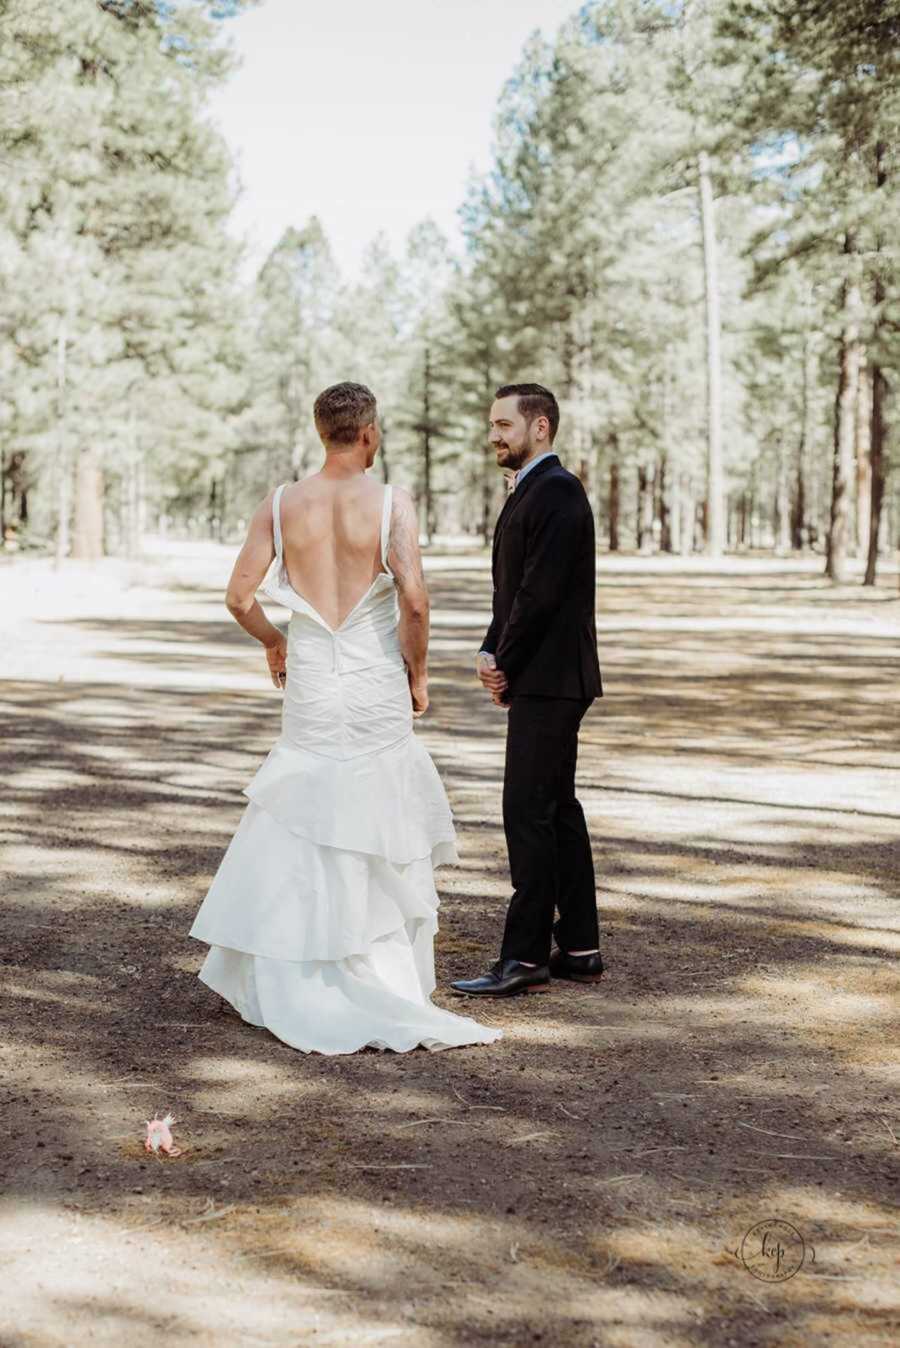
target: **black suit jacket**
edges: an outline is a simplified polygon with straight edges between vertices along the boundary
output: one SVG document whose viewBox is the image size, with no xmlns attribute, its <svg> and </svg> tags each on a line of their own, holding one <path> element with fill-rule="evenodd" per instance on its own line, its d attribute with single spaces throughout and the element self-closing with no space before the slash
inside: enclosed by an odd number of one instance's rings
<svg viewBox="0 0 900 1348">
<path fill-rule="evenodd" d="M 581 481 L 563 467 L 555 454 L 530 470 L 506 501 L 496 523 L 493 544 L 493 619 L 481 647 L 495 655 L 497 665 L 507 676 L 510 694 L 534 694 L 565 698 L 592 699 L 603 695 L 596 643 L 595 606 L 596 571 L 594 518 Z"/>
</svg>

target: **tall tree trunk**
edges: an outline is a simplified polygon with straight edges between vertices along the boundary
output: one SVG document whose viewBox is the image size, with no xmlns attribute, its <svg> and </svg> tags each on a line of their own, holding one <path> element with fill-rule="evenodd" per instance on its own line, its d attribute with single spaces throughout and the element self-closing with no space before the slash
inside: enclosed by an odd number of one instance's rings
<svg viewBox="0 0 900 1348">
<path fill-rule="evenodd" d="M 104 485 L 100 454 L 93 445 L 88 445 L 79 452 L 76 464 L 72 540 L 72 556 L 77 559 L 94 561 L 102 557 L 104 533 L 103 524 Z"/>
<path fill-rule="evenodd" d="M 779 430 L 777 448 L 775 531 L 775 550 L 778 555 L 786 555 L 791 549 L 791 523 L 788 456 L 783 434 Z"/>
<path fill-rule="evenodd" d="M 620 522 L 620 470 L 617 458 L 613 456 L 609 469 L 609 496 L 608 500 L 609 528 L 609 552 L 618 552 L 620 544 L 619 526 Z M 616 438 L 612 436 L 612 446 L 614 456 L 617 450 Z"/>
<path fill-rule="evenodd" d="M 861 346 L 855 424 L 856 496 L 856 557 L 867 558 L 870 527 L 871 505 L 871 472 L 870 449 L 871 415 L 871 375 L 866 363 L 866 349 Z"/>
<path fill-rule="evenodd" d="M 876 266 L 874 287 L 875 327 L 872 344 L 874 358 L 871 370 L 871 413 L 870 450 L 871 483 L 870 498 L 870 518 L 864 586 L 875 586 L 887 468 L 886 427 L 884 412 L 889 390 L 882 362 L 880 340 L 886 291 L 880 256 L 883 241 L 879 233 L 876 237 Z M 875 187 L 883 191 L 887 180 L 887 145 L 879 140 L 875 150 Z"/>
<path fill-rule="evenodd" d="M 485 546 L 490 542 L 493 530 L 492 525 L 492 506 L 494 482 L 491 463 L 487 454 L 482 452 L 481 459 L 481 535 Z"/>
<path fill-rule="evenodd" d="M 709 156 L 702 150 L 698 157 L 699 191 L 703 243 L 707 365 L 707 467 L 706 552 L 713 557 L 721 556 L 725 546 L 725 512 L 721 420 L 721 331 L 716 228 Z"/>
<path fill-rule="evenodd" d="M 10 516 L 15 515 L 16 527 L 26 527 L 28 522 L 28 489 L 27 456 L 25 451 L 13 450 L 10 455 L 6 470 L 9 487 L 9 506 Z"/>
<path fill-rule="evenodd" d="M 647 468 L 647 485 L 645 493 L 643 509 L 644 516 L 643 535 L 643 547 L 645 552 L 650 553 L 654 552 L 657 494 L 657 464 L 655 463 Z"/>
<path fill-rule="evenodd" d="M 653 540 L 654 505 L 654 474 L 644 465 L 638 465 L 638 471 L 637 547 L 640 552 L 646 554 L 652 552 Z"/>
<path fill-rule="evenodd" d="M 796 551 L 802 551 L 804 544 L 806 520 L 805 476 L 802 454 L 802 436 L 798 443 L 798 451 L 795 469 L 794 494 L 791 507 L 790 528 L 790 547 Z"/>
<path fill-rule="evenodd" d="M 481 533 L 484 544 L 487 545 L 491 541 L 493 530 L 493 505 L 496 476 L 496 463 L 480 441 L 479 449 L 481 468 Z M 485 402 L 486 407 L 490 404 L 495 384 L 492 378 L 490 354 L 486 349 L 483 369 Z"/>
<path fill-rule="evenodd" d="M 669 540 L 670 544 L 669 551 L 677 555 L 681 550 L 682 528 L 682 474 L 676 470 L 671 476 L 671 492 L 669 504 L 669 527 L 670 531 Z"/>
<path fill-rule="evenodd" d="M 216 478 L 211 478 L 208 503 L 207 528 L 207 536 L 212 539 L 215 534 L 215 528 L 218 509 L 218 484 Z"/>
<path fill-rule="evenodd" d="M 435 506 L 432 479 L 432 430 L 430 416 L 431 368 L 431 355 L 430 346 L 426 344 L 424 356 L 423 401 L 423 460 L 426 527 L 427 542 L 431 544 L 436 530 L 435 519 Z"/>
<path fill-rule="evenodd" d="M 884 410 L 888 392 L 886 377 L 880 364 L 873 363 L 871 370 L 871 387 L 872 395 L 870 449 L 871 471 L 870 524 L 867 543 L 868 549 L 864 585 L 874 586 L 876 579 L 877 563 L 886 477 L 886 455 L 885 448 L 886 432 Z"/>
<path fill-rule="evenodd" d="M 847 561 L 850 537 L 850 487 L 852 479 L 855 442 L 854 426 L 857 389 L 858 359 L 857 327 L 855 323 L 846 325 L 841 340 L 838 387 L 835 399 L 832 492 L 827 544 L 825 574 L 838 584 L 846 581 L 848 573 Z"/>
<path fill-rule="evenodd" d="M 807 492 L 806 488 L 807 468 L 815 434 L 815 410 L 814 391 L 816 371 L 816 352 L 812 331 L 807 331 L 804 337 L 802 361 L 802 393 L 801 432 L 797 443 L 793 506 L 791 520 L 791 543 L 794 550 L 801 551 L 806 540 Z"/>
<path fill-rule="evenodd" d="M 867 543 L 867 554 L 864 586 L 875 586 L 882 514 L 887 473 L 885 405 L 889 390 L 879 354 L 871 369 L 871 421 L 869 441 L 869 452 L 871 473 L 870 496 L 870 519 Z M 873 346 L 877 353 L 883 306 L 886 296 L 884 281 L 880 270 L 876 275 L 874 293 L 876 312 L 876 327 Z M 884 177 L 880 171 L 879 187 L 883 185 Z M 881 170 L 881 160 L 879 156 L 879 170 Z"/>
<path fill-rule="evenodd" d="M 669 492 L 667 455 L 663 452 L 659 459 L 656 477 L 657 485 L 657 509 L 660 522 L 660 550 L 669 554 L 672 550 L 671 521 L 671 514 L 668 496 Z"/>
<path fill-rule="evenodd" d="M 647 478 L 646 468 L 642 465 L 638 465 L 636 469 L 637 476 L 636 495 L 636 508 L 634 521 L 635 527 L 635 546 L 638 551 L 643 551 L 644 509 L 644 504 L 646 492 Z"/>
<path fill-rule="evenodd" d="M 595 522 L 606 528 L 606 503 L 604 497 L 606 476 L 604 469 L 604 457 L 603 442 L 600 437 L 595 437 L 593 443 L 592 465 L 591 472 L 591 490 L 589 496 L 590 505 L 595 517 Z"/>
<path fill-rule="evenodd" d="M 680 552 L 682 556 L 690 556 L 694 550 L 696 523 L 696 503 L 693 485 L 689 478 L 685 478 L 681 500 L 682 502 Z"/>
<path fill-rule="evenodd" d="M 671 417 L 673 386 L 673 353 L 671 343 L 667 343 L 664 354 L 661 388 L 662 451 L 659 456 L 657 474 L 658 502 L 657 506 L 660 523 L 660 550 L 669 553 L 673 552 L 673 534 L 671 498 L 677 495 L 678 473 L 670 474 L 669 469 L 668 448 L 672 442 Z"/>
<path fill-rule="evenodd" d="M 845 281 L 843 305 L 843 328 L 841 336 L 838 384 L 835 398 L 832 491 L 825 574 L 836 583 L 844 583 L 849 575 L 847 565 L 850 535 L 850 490 L 853 472 L 855 445 L 855 419 L 859 366 L 859 323 L 860 293 L 858 281 Z M 852 240 L 848 237 L 845 246 L 845 253 L 853 252 Z"/>
</svg>

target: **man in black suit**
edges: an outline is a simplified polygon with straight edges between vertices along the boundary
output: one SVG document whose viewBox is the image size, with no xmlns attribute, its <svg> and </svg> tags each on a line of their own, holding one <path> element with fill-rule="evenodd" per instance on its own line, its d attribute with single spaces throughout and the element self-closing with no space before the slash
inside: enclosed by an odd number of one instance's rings
<svg viewBox="0 0 900 1348">
<path fill-rule="evenodd" d="M 515 484 L 496 522 L 493 545 L 493 618 L 476 660 L 477 675 L 496 703 L 509 709 L 502 811 L 514 893 L 508 909 L 500 957 L 486 975 L 450 984 L 455 991 L 469 995 L 504 995 L 549 989 L 551 975 L 586 982 L 598 982 L 602 972 L 591 847 L 582 809 L 575 795 L 578 726 L 594 698 L 602 695 L 595 626 L 595 536 L 593 514 L 581 481 L 563 467 L 552 447 L 560 414 L 554 394 L 539 384 L 517 384 L 498 389 L 490 414 L 491 441 L 500 467 L 517 470 Z"/>
</svg>

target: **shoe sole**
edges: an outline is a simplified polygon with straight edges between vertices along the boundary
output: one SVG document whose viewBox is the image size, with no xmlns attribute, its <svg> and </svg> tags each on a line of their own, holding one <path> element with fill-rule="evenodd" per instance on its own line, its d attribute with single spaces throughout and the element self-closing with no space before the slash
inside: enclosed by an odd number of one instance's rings
<svg viewBox="0 0 900 1348">
<path fill-rule="evenodd" d="M 578 975 L 580 974 L 567 973 L 569 974 L 557 974 L 556 977 L 565 979 L 570 981 L 574 981 L 582 983 L 593 983 L 600 982 L 604 974 Z"/>
</svg>

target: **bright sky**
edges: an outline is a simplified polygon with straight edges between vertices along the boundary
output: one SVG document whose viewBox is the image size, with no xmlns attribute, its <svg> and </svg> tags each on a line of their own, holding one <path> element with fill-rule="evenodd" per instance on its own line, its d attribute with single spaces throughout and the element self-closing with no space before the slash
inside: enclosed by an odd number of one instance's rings
<svg viewBox="0 0 900 1348">
<path fill-rule="evenodd" d="M 398 249 L 412 225 L 430 214 L 458 247 L 460 237 L 457 217 L 470 167 L 488 168 L 496 101 L 529 35 L 538 27 L 549 37 L 580 4 L 576 0 L 267 0 L 227 25 L 244 65 L 214 101 L 213 112 L 238 160 L 244 195 L 235 215 L 235 230 L 249 241 L 253 263 L 258 265 L 289 224 L 300 225 L 312 214 L 320 216 L 342 270 L 352 277 L 368 241 L 383 229 Z"/>
</svg>

